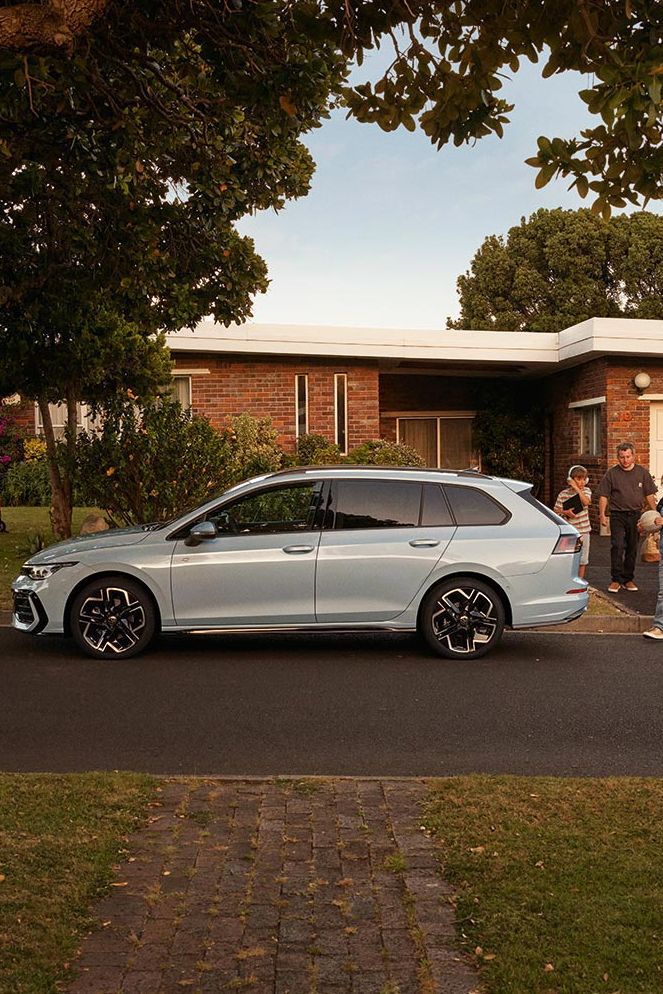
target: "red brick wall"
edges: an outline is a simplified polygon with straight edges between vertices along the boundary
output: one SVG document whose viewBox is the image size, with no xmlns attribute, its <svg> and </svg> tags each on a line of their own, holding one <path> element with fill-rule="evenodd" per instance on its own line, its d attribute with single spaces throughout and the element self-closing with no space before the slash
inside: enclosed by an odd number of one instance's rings
<svg viewBox="0 0 663 994">
<path fill-rule="evenodd" d="M 33 435 L 35 431 L 35 411 L 33 402 L 16 405 L 9 405 L 3 408 L 3 412 L 10 417 L 22 428 L 29 434 Z"/>
<path fill-rule="evenodd" d="M 335 435 L 334 412 L 334 373 L 347 373 L 348 447 L 353 448 L 365 441 L 379 437 L 378 363 L 353 363 L 346 360 L 342 361 L 268 357 L 261 359 L 207 356 L 191 357 L 185 354 L 175 355 L 175 373 L 180 369 L 208 369 L 210 374 L 192 375 L 192 404 L 195 412 L 206 415 L 213 425 L 219 428 L 224 427 L 228 418 L 247 412 L 255 417 L 270 417 L 278 435 L 279 444 L 287 451 L 294 451 L 296 440 L 295 407 L 295 376 L 302 373 L 308 375 L 309 432 L 323 435 L 333 443 Z"/>
<path fill-rule="evenodd" d="M 589 486 L 594 489 L 603 475 L 607 467 L 605 443 L 607 403 L 602 409 L 602 428 L 603 450 L 600 456 L 589 456 L 580 452 L 580 408 L 569 409 L 569 403 L 607 395 L 607 365 L 605 359 L 598 359 L 574 368 L 557 373 L 545 380 L 544 387 L 549 407 L 552 413 L 551 434 L 547 441 L 550 458 L 548 463 L 550 478 L 546 483 L 545 501 L 552 505 L 559 490 L 566 485 L 567 471 L 572 464 L 579 463 L 587 467 L 589 474 Z M 597 527 L 596 506 L 591 509 L 596 520 L 592 526 Z"/>
<path fill-rule="evenodd" d="M 607 389 L 607 449 L 610 465 L 614 463 L 616 446 L 623 441 L 632 441 L 636 449 L 638 462 L 649 468 L 650 444 L 650 404 L 637 398 L 642 394 L 634 387 L 633 378 L 639 372 L 646 371 L 651 376 L 651 384 L 644 393 L 649 394 L 663 394 L 663 362 L 645 359 L 637 362 L 630 360 L 610 360 L 608 364 Z"/>
<path fill-rule="evenodd" d="M 595 488 L 607 468 L 616 463 L 616 446 L 623 441 L 633 442 L 639 463 L 649 468 L 649 403 L 638 399 L 640 394 L 633 384 L 633 377 L 640 371 L 648 371 L 652 382 L 646 393 L 663 393 L 663 361 L 647 359 L 639 361 L 601 358 L 571 369 L 554 374 L 545 381 L 545 389 L 552 416 L 552 437 L 548 440 L 552 450 L 552 476 L 547 500 L 552 501 L 565 482 L 567 470 L 574 463 L 581 463 L 588 468 L 590 475 L 590 487 Z M 602 451 L 600 456 L 590 457 L 580 452 L 580 408 L 568 409 L 569 403 L 599 396 L 607 397 L 602 409 Z M 596 501 L 592 510 L 593 526 L 598 526 Z"/>
</svg>

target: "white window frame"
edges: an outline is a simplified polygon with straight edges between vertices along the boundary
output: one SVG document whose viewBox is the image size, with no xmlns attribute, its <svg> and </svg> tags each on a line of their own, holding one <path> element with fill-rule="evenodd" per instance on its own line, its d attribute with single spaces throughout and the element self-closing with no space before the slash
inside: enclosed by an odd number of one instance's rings
<svg viewBox="0 0 663 994">
<path fill-rule="evenodd" d="M 592 404 L 577 404 L 576 406 L 579 412 L 579 453 L 583 456 L 602 456 L 602 403 L 594 403 Z M 590 444 L 588 449 L 584 449 L 585 423 L 587 418 L 591 417 L 592 421 L 591 427 L 588 433 L 590 436 Z"/>
<path fill-rule="evenodd" d="M 187 386 L 188 402 L 181 405 L 183 411 L 189 410 L 192 406 L 192 380 L 191 375 L 174 371 L 172 375 L 172 385 L 174 388 L 176 380 L 187 381 Z M 170 393 L 174 400 L 178 400 L 176 392 L 174 390 Z"/>
<path fill-rule="evenodd" d="M 295 431 L 297 440 L 303 435 L 309 433 L 309 403 L 308 374 L 295 374 L 295 398 L 294 402 L 295 408 Z M 304 382 L 304 430 L 300 431 L 299 402 L 299 391 L 300 381 Z"/>
<path fill-rule="evenodd" d="M 348 380 L 347 373 L 336 373 L 334 376 L 334 432 L 335 442 L 339 447 L 341 454 L 345 455 L 348 451 Z M 338 394 L 340 384 L 342 384 L 344 403 L 344 420 L 343 431 L 345 444 L 340 440 L 339 425 Z"/>
</svg>

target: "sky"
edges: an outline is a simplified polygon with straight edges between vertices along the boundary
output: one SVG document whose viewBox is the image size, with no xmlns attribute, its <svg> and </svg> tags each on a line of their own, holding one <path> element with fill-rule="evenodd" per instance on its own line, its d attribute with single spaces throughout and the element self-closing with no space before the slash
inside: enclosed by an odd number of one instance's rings
<svg viewBox="0 0 663 994">
<path fill-rule="evenodd" d="M 535 170 L 523 161 L 535 153 L 538 135 L 571 137 L 591 120 L 577 92 L 587 84 L 580 75 L 568 73 L 542 81 L 539 67 L 525 61 L 513 79 L 504 85 L 500 95 L 516 105 L 503 139 L 488 136 L 471 147 L 445 147 L 438 152 L 421 132 L 382 132 L 376 124 L 358 124 L 340 111 L 304 139 L 318 165 L 308 197 L 290 202 L 282 212 L 262 212 L 241 222 L 239 230 L 255 239 L 257 249 L 268 264 L 271 284 L 267 293 L 256 297 L 253 320 L 257 322 L 426 329 L 446 328 L 446 317 L 458 315 L 457 277 L 468 269 L 472 257 L 488 234 L 502 234 L 538 208 L 589 206 L 567 188 L 569 180 L 553 181 L 540 192 L 534 189 Z M 353 78 L 370 78 L 371 60 Z M 374 65 L 385 59 L 379 52 Z"/>
</svg>

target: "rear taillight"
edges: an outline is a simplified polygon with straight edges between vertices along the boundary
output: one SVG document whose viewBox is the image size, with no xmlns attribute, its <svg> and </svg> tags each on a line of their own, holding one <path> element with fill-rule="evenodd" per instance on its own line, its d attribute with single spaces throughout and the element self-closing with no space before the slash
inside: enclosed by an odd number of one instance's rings
<svg viewBox="0 0 663 994">
<path fill-rule="evenodd" d="M 569 535 L 562 534 L 559 538 L 553 550 L 553 554 L 574 554 L 580 550 L 583 545 L 579 536 Z"/>
</svg>

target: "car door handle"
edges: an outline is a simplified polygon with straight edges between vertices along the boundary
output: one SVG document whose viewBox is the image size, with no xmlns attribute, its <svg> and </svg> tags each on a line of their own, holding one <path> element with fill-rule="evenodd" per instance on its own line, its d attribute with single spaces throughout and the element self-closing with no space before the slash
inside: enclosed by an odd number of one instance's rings
<svg viewBox="0 0 663 994">
<path fill-rule="evenodd" d="M 314 547 L 309 545 L 292 545 L 283 548 L 284 552 L 291 555 L 306 554 L 314 551 Z"/>
<path fill-rule="evenodd" d="M 410 546 L 415 547 L 434 547 L 440 545 L 439 540 L 431 539 L 416 539 L 409 542 Z"/>
</svg>

